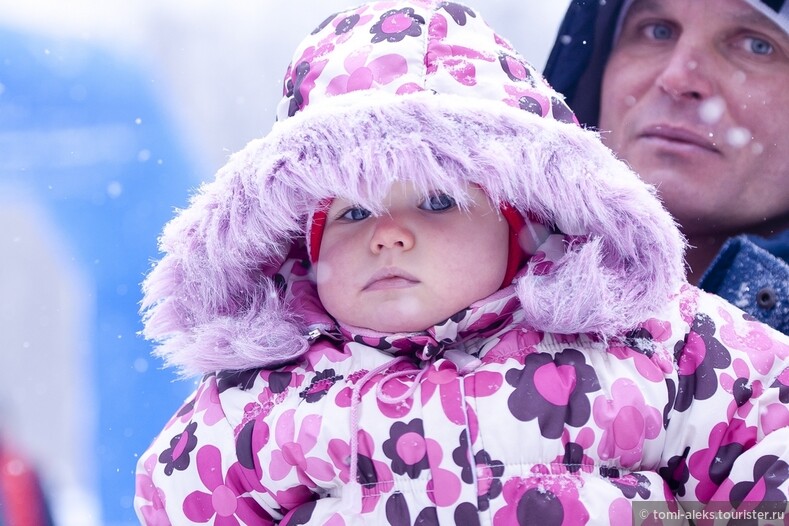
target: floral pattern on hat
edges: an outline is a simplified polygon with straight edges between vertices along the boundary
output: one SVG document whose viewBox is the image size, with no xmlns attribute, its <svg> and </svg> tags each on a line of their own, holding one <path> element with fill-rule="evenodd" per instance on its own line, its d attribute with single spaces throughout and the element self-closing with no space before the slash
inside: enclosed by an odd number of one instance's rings
<svg viewBox="0 0 789 526">
<path fill-rule="evenodd" d="M 430 91 L 440 96 L 446 94 L 498 102 L 544 117 L 569 122 L 577 122 L 571 111 L 537 71 L 513 49 L 505 39 L 495 33 L 472 9 L 457 3 L 416 0 L 405 6 L 392 2 L 376 2 L 328 17 L 298 47 L 285 76 L 282 100 L 277 109 L 277 120 L 284 120 L 311 106 L 352 92 L 387 93 L 405 96 L 417 92 Z"/>
<path fill-rule="evenodd" d="M 422 33 L 422 27 L 426 23 L 423 17 L 415 13 L 413 8 L 404 8 L 397 10 L 390 10 L 383 14 L 378 21 L 370 28 L 370 32 L 374 35 L 371 40 L 372 44 L 383 41 L 392 42 L 398 42 L 407 37 L 419 37 Z"/>
</svg>

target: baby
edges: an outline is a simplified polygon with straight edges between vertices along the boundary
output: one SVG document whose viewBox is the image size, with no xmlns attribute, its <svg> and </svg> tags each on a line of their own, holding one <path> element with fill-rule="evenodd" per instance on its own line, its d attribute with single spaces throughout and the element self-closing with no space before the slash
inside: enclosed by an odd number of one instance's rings
<svg viewBox="0 0 789 526">
<path fill-rule="evenodd" d="M 558 94 L 474 11 L 459 4 L 429 0 L 370 3 L 327 18 L 297 49 L 286 77 L 276 125 L 266 137 L 249 143 L 166 228 L 161 242 L 164 256 L 144 282 L 145 335 L 161 343 L 156 352 L 187 375 L 203 375 L 198 388 L 139 460 L 135 506 L 142 524 L 514 525 L 631 524 L 654 510 L 784 510 L 789 486 L 789 340 L 723 301 L 683 282 L 683 238 L 652 192 L 590 132 L 580 128 Z"/>
</svg>

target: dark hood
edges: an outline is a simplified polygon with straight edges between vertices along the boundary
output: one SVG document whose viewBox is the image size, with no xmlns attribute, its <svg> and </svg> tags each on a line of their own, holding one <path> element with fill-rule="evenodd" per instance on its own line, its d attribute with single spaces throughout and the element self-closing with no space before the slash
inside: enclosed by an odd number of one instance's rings
<svg viewBox="0 0 789 526">
<path fill-rule="evenodd" d="M 616 23 L 623 5 L 624 0 L 572 0 L 557 34 L 556 40 L 548 59 L 544 72 L 547 81 L 559 92 L 565 95 L 567 103 L 574 111 L 581 124 L 588 127 L 598 127 L 600 93 L 603 71 L 611 51 Z"/>
</svg>

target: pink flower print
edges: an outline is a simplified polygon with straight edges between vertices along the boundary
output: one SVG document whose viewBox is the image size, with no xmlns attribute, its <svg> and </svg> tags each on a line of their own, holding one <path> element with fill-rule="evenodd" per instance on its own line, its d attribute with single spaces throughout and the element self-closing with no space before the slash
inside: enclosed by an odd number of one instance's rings
<svg viewBox="0 0 789 526">
<path fill-rule="evenodd" d="M 318 60 L 333 50 L 334 45 L 330 43 L 325 43 L 317 48 L 311 46 L 304 51 L 299 59 L 295 60 L 286 73 L 284 87 L 284 96 L 290 98 L 288 113 L 289 118 L 300 110 L 308 106 L 311 92 L 315 86 L 315 82 L 327 64 L 327 60 Z"/>
<path fill-rule="evenodd" d="M 733 399 L 730 403 L 727 413 L 728 418 L 731 419 L 735 414 L 742 418 L 747 417 L 753 407 L 753 401 L 759 398 L 764 391 L 762 383 L 758 380 L 750 383 L 750 370 L 747 364 L 744 360 L 738 358 L 733 361 L 732 368 L 735 376 L 730 375 L 728 371 L 722 373 L 720 379 L 721 385 L 724 390 L 732 395 Z"/>
<path fill-rule="evenodd" d="M 312 520 L 312 516 L 317 504 L 315 501 L 308 501 L 289 511 L 282 519 L 279 524 L 288 526 L 293 525 L 295 526 L 309 524 Z"/>
<path fill-rule="evenodd" d="M 186 424 L 192 420 L 193 418 L 196 402 L 201 390 L 205 388 L 207 382 L 202 384 L 201 384 L 192 399 L 185 403 L 172 418 L 168 421 L 162 431 L 167 431 L 177 424 Z"/>
<path fill-rule="evenodd" d="M 318 498 L 318 495 L 313 492 L 308 488 L 302 485 L 298 485 L 281 491 L 274 492 L 276 502 L 284 509 L 294 509 Z"/>
<path fill-rule="evenodd" d="M 354 372 L 347 376 L 346 387 L 344 387 L 336 394 L 334 402 L 338 407 L 347 408 L 351 408 L 353 386 L 370 371 L 362 369 Z M 363 399 L 365 395 L 375 387 L 377 384 L 370 379 L 360 390 L 360 398 Z"/>
<path fill-rule="evenodd" d="M 478 451 L 473 457 L 474 465 L 472 466 L 469 461 L 469 445 L 467 433 L 461 431 L 459 438 L 459 447 L 453 450 L 452 455 L 455 464 L 461 468 L 461 480 L 467 484 L 473 484 L 475 479 L 472 470 L 476 471 L 477 497 L 478 508 L 482 511 L 489 509 L 490 500 L 496 498 L 501 493 L 502 485 L 500 480 L 504 472 L 504 465 L 501 461 L 495 460 L 484 450 Z"/>
<path fill-rule="evenodd" d="M 533 524 L 533 519 L 538 516 L 541 526 L 581 526 L 589 522 L 590 517 L 588 512 L 580 501 L 576 485 L 571 483 L 564 477 L 558 477 L 549 474 L 543 477 L 538 475 L 525 479 L 518 477 L 509 479 L 504 485 L 502 493 L 507 504 L 496 512 L 493 519 L 493 526 L 524 526 Z"/>
<path fill-rule="evenodd" d="M 312 345 L 308 353 L 304 357 L 312 368 L 318 368 L 321 360 L 325 360 L 331 363 L 338 363 L 350 359 L 351 355 L 345 348 L 338 349 L 332 342 L 325 340 L 319 340 Z"/>
<path fill-rule="evenodd" d="M 248 422 L 241 427 L 236 436 L 236 453 L 241 466 L 249 470 L 253 470 L 258 480 L 262 475 L 262 470 L 259 461 L 258 454 L 268 442 L 270 437 L 270 430 L 265 420 L 259 418 Z"/>
<path fill-rule="evenodd" d="M 334 13 L 330 15 L 314 29 L 310 34 L 315 35 L 321 32 L 331 23 L 337 18 L 340 13 Z"/>
<path fill-rule="evenodd" d="M 330 22 L 334 29 L 333 34 L 336 44 L 341 44 L 350 38 L 352 34 L 351 31 L 359 25 L 364 26 L 373 19 L 373 15 L 363 14 L 369 6 L 362 6 L 361 8 L 350 14 L 344 17 L 335 17 Z"/>
<path fill-rule="evenodd" d="M 546 353 L 534 353 L 527 356 L 523 368 L 514 368 L 507 371 L 505 379 L 515 389 L 508 399 L 508 407 L 515 418 L 524 422 L 536 419 L 542 435 L 546 438 L 559 438 L 567 425 L 574 427 L 580 427 L 586 424 L 590 416 L 591 409 L 588 394 L 599 390 L 600 386 L 594 369 L 586 363 L 584 355 L 575 349 L 569 348 L 553 355 Z"/>
<path fill-rule="evenodd" d="M 389 431 L 389 438 L 382 443 L 383 452 L 391 461 L 391 470 L 398 475 L 406 474 L 413 479 L 418 478 L 423 470 L 429 468 L 426 443 L 421 419 L 414 419 L 407 423 L 401 422 L 394 422 Z"/>
<path fill-rule="evenodd" d="M 460 390 L 460 378 L 457 373 L 456 367 L 450 360 L 442 360 L 431 365 L 422 380 L 421 401 L 423 406 L 427 405 L 435 393 L 439 392 L 440 403 L 446 417 L 455 424 L 465 424 L 463 405 L 459 402 L 462 398 Z"/>
<path fill-rule="evenodd" d="M 672 337 L 672 326 L 670 322 L 653 318 L 650 318 L 641 324 L 641 327 L 648 332 L 652 340 L 659 342 L 666 342 Z"/>
<path fill-rule="evenodd" d="M 304 375 L 283 370 L 273 371 L 266 370 L 258 372 L 268 385 L 261 390 L 257 397 L 257 403 L 249 403 L 245 405 L 242 425 L 252 420 L 264 418 L 269 415 L 273 408 L 285 399 L 287 390 L 289 386 L 297 387 L 301 385 L 304 380 Z"/>
<path fill-rule="evenodd" d="M 736 323 L 731 313 L 727 309 L 720 307 L 718 313 L 724 321 L 720 327 L 720 339 L 729 349 L 746 352 L 749 359 L 755 370 L 762 374 L 768 374 L 776 357 L 783 358 L 789 356 L 789 347 L 770 337 L 766 328 L 760 322 L 742 321 Z"/>
<path fill-rule="evenodd" d="M 476 15 L 474 11 L 467 7 L 453 2 L 442 2 L 440 5 L 452 18 L 455 23 L 460 26 L 465 26 L 467 22 L 467 17 L 476 18 Z"/>
<path fill-rule="evenodd" d="M 777 376 L 771 387 L 779 389 L 779 399 L 782 403 L 789 404 L 789 367 L 787 367 Z"/>
<path fill-rule="evenodd" d="M 716 327 L 714 322 L 707 314 L 699 314 L 694 320 L 689 331 L 683 342 L 678 342 L 674 351 L 678 366 L 679 386 L 674 408 L 681 412 L 688 409 L 694 400 L 706 400 L 713 396 L 718 388 L 718 375 L 715 370 L 726 368 L 731 364 L 731 357 L 728 349 L 715 338 Z"/>
<path fill-rule="evenodd" d="M 526 82 L 533 88 L 535 84 L 531 69 L 520 59 L 506 53 L 499 53 L 498 60 L 502 69 L 513 82 Z"/>
<path fill-rule="evenodd" d="M 212 524 L 216 526 L 239 526 L 243 524 L 274 524 L 273 518 L 260 507 L 253 498 L 240 496 L 247 492 L 244 486 L 245 479 L 242 468 L 237 463 L 232 465 L 225 475 L 222 466 L 222 455 L 218 448 L 212 445 L 201 447 L 197 454 L 197 466 L 200 479 L 208 492 L 194 491 L 185 498 L 183 504 L 184 515 L 191 521 L 199 523 L 207 523 L 213 519 Z"/>
<path fill-rule="evenodd" d="M 514 50 L 511 45 L 508 41 L 502 38 L 497 34 L 494 33 L 494 40 L 498 46 L 499 46 L 510 51 L 514 51 Z"/>
<path fill-rule="evenodd" d="M 327 94 L 336 95 L 362 90 L 366 90 L 376 86 L 388 84 L 408 72 L 408 64 L 403 56 L 396 54 L 389 54 L 378 57 L 368 62 L 369 53 L 373 50 L 373 46 L 366 46 L 349 54 L 344 61 L 344 66 L 347 73 L 334 77 L 327 86 Z"/>
<path fill-rule="evenodd" d="M 170 442 L 170 447 L 161 452 L 158 458 L 159 462 L 165 465 L 164 471 L 166 475 L 170 476 L 175 470 L 184 471 L 190 466 L 190 454 L 197 444 L 197 437 L 194 435 L 197 428 L 197 422 L 192 422 L 185 427 L 184 431 L 174 436 Z"/>
<path fill-rule="evenodd" d="M 686 492 L 685 487 L 689 479 L 690 475 L 687 463 L 687 457 L 691 448 L 686 447 L 681 455 L 672 456 L 667 462 L 666 466 L 658 468 L 658 473 L 665 482 L 664 490 L 671 495 L 684 496 Z M 668 498 L 664 500 L 672 500 Z"/>
<path fill-rule="evenodd" d="M 513 313 L 520 305 L 520 301 L 516 298 L 512 298 L 508 302 L 495 312 L 491 312 L 483 314 L 461 331 L 461 336 L 472 335 L 482 338 L 488 338 L 495 335 L 512 322 L 513 318 Z"/>
<path fill-rule="evenodd" d="M 425 91 L 423 87 L 416 83 L 412 82 L 407 83 L 403 84 L 397 88 L 396 93 L 397 95 L 401 95 L 415 93 Z"/>
<path fill-rule="evenodd" d="M 375 451 L 375 443 L 371 435 L 364 431 L 360 431 L 358 435 L 359 440 L 357 480 L 362 487 L 363 498 L 362 505 L 362 513 L 369 513 L 375 509 L 382 495 L 389 493 L 394 488 L 394 478 L 392 472 L 386 464 L 372 458 Z"/>
<path fill-rule="evenodd" d="M 650 487 L 651 483 L 647 477 L 639 473 L 633 472 L 620 477 L 610 478 L 607 480 L 622 492 L 623 496 L 629 499 L 633 499 L 637 496 L 642 500 L 648 500 L 651 495 Z"/>
<path fill-rule="evenodd" d="M 551 96 L 551 112 L 554 119 L 561 122 L 579 125 L 579 122 L 574 113 L 564 101 L 556 96 Z"/>
<path fill-rule="evenodd" d="M 431 439 L 426 439 L 425 441 L 427 452 L 427 457 L 433 466 L 430 470 L 431 478 L 427 484 L 427 491 L 428 497 L 436 506 L 445 507 L 452 505 L 460 498 L 462 484 L 460 478 L 453 472 L 439 467 L 443 458 L 443 448 L 439 443 Z"/>
<path fill-rule="evenodd" d="M 641 378 L 654 382 L 664 382 L 667 371 L 663 371 L 662 367 L 655 363 L 651 356 L 655 355 L 651 353 L 648 355 L 623 345 L 617 345 L 612 343 L 607 350 L 609 354 L 623 361 L 632 359 L 633 363 Z"/>
<path fill-rule="evenodd" d="M 501 479 L 505 470 L 504 465 L 501 461 L 492 459 L 490 455 L 483 449 L 474 455 L 475 465 L 477 476 L 477 496 L 478 506 L 481 511 L 486 511 L 490 506 L 490 500 L 497 498 L 501 494 L 502 488 Z"/>
<path fill-rule="evenodd" d="M 156 464 L 156 455 L 152 453 L 143 464 L 145 474 L 137 474 L 135 482 L 136 495 L 147 503 L 139 507 L 141 512 L 145 525 L 160 526 L 170 526 L 170 521 L 167 515 L 165 507 L 166 497 L 164 493 L 154 485 L 152 474 Z"/>
<path fill-rule="evenodd" d="M 736 459 L 745 451 L 755 444 L 757 436 L 757 427 L 748 427 L 744 420 L 735 419 L 730 422 L 721 422 L 714 426 L 708 438 L 709 447 L 698 451 L 691 455 L 688 462 L 688 468 L 692 476 L 699 481 L 695 491 L 696 498 L 701 502 L 708 503 L 720 485 L 726 480 Z"/>
<path fill-rule="evenodd" d="M 664 327 L 662 322 L 651 320 L 636 329 L 629 332 L 620 343 L 621 345 L 612 345 L 608 352 L 623 360 L 628 358 L 632 358 L 635 366 L 641 376 L 653 382 L 662 382 L 667 374 L 672 373 L 674 369 L 673 358 L 663 345 L 659 345 L 655 342 L 665 341 L 670 335 L 670 328 Z M 651 331 L 655 331 L 657 337 L 653 335 Z"/>
<path fill-rule="evenodd" d="M 220 394 L 229 389 L 237 388 L 243 390 L 248 390 L 252 388 L 259 374 L 259 370 L 255 369 L 238 371 L 222 371 L 216 374 L 216 389 Z M 207 382 L 205 384 L 211 384 Z"/>
<path fill-rule="evenodd" d="M 491 396 L 498 392 L 504 382 L 503 374 L 493 371 L 479 371 L 472 375 L 468 375 L 463 378 L 465 388 L 467 396 L 479 398 Z"/>
<path fill-rule="evenodd" d="M 195 414 L 203 413 L 203 423 L 208 426 L 212 426 L 226 417 L 220 401 L 218 389 L 211 389 L 204 392 L 196 398 Z M 201 386 L 214 385 L 210 382 L 206 382 Z"/>
<path fill-rule="evenodd" d="M 338 439 L 331 439 L 328 444 L 327 453 L 337 471 L 339 479 L 343 482 L 347 484 L 350 480 L 349 470 L 350 466 L 351 448 L 349 443 Z"/>
<path fill-rule="evenodd" d="M 789 367 L 779 375 L 769 388 L 778 390 L 777 396 L 778 400 L 774 403 L 769 403 L 760 412 L 759 419 L 763 432 L 766 435 L 778 429 L 789 426 Z M 775 392 L 771 395 L 775 398 Z"/>
<path fill-rule="evenodd" d="M 629 526 L 633 524 L 632 513 L 632 506 L 629 500 L 622 498 L 616 498 L 608 505 L 608 521 L 611 526 Z M 641 526 L 651 526 L 648 518 L 647 520 L 641 523 Z"/>
<path fill-rule="evenodd" d="M 398 10 L 390 10 L 382 14 L 378 22 L 371 27 L 370 32 L 374 35 L 370 42 L 377 43 L 385 40 L 392 43 L 401 41 L 408 36 L 415 37 L 421 35 L 422 31 L 421 26 L 426 23 L 425 19 L 421 16 L 416 14 L 412 8 L 405 8 Z"/>
<path fill-rule="evenodd" d="M 426 71 L 430 74 L 436 72 L 440 67 L 446 71 L 459 83 L 466 86 L 476 86 L 476 68 L 473 61 L 477 59 L 491 63 L 494 59 L 480 53 L 474 49 L 462 46 L 443 44 L 447 34 L 447 22 L 445 17 L 437 14 L 432 21 L 429 29 L 430 39 L 425 60 L 427 67 Z"/>
<path fill-rule="evenodd" d="M 389 495 L 384 506 L 386 515 L 386 523 L 390 526 L 431 526 L 440 524 L 435 506 L 430 506 L 419 509 L 416 505 L 412 505 L 415 509 L 409 509 L 409 504 L 407 498 L 403 493 L 398 491 Z M 474 524 L 474 522 L 464 522 L 464 517 L 460 517 L 456 511 L 454 514 L 455 524 Z M 474 518 L 478 518 L 478 514 L 474 513 Z M 416 514 L 416 517 L 412 520 L 412 514 Z"/>
<path fill-rule="evenodd" d="M 637 384 L 628 378 L 619 378 L 611 387 L 612 400 L 603 395 L 596 398 L 593 407 L 594 422 L 604 431 L 597 449 L 602 460 L 618 459 L 623 466 L 628 467 L 636 465 L 641 458 L 644 440 L 657 438 L 662 429 L 662 414 L 657 409 L 646 404 Z"/>
<path fill-rule="evenodd" d="M 307 415 L 302 421 L 296 438 L 295 408 L 284 412 L 277 421 L 275 431 L 275 440 L 280 449 L 273 451 L 269 468 L 270 477 L 276 481 L 282 480 L 289 475 L 291 471 L 295 469 L 299 482 L 309 488 L 317 487 L 311 476 L 321 481 L 330 481 L 334 476 L 334 471 L 331 464 L 318 457 L 307 455 L 314 447 L 320 434 L 322 416 L 318 415 Z"/>
<path fill-rule="evenodd" d="M 595 437 L 594 431 L 589 428 L 582 428 L 576 437 L 574 441 L 570 440 L 569 430 L 565 429 L 562 434 L 561 440 L 564 447 L 564 454 L 555 458 L 554 463 L 566 466 L 567 470 L 572 473 L 576 473 L 579 471 L 590 473 L 594 472 L 595 460 L 585 454 L 585 451 L 592 447 Z"/>
<path fill-rule="evenodd" d="M 739 482 L 732 487 L 729 496 L 729 500 L 734 507 L 738 509 L 747 508 L 741 504 L 748 503 L 747 509 L 756 510 L 762 512 L 774 512 L 774 516 L 783 516 L 786 509 L 786 503 L 787 497 L 781 488 L 789 477 L 789 464 L 775 455 L 766 455 L 761 457 L 755 462 L 752 473 L 752 480 Z"/>
</svg>

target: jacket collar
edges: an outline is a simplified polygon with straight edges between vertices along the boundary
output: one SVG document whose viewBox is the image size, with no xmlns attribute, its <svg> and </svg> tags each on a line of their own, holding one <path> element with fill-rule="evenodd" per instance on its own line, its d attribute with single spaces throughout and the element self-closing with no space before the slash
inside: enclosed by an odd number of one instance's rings
<svg viewBox="0 0 789 526">
<path fill-rule="evenodd" d="M 447 319 L 423 331 L 411 333 L 385 333 L 343 324 L 334 319 L 324 310 L 317 293 L 317 288 L 311 276 L 306 258 L 299 257 L 286 261 L 279 273 L 286 292 L 286 301 L 292 313 L 304 321 L 311 340 L 323 335 L 342 343 L 355 342 L 398 356 L 409 356 L 423 361 L 432 360 L 449 350 L 458 350 L 478 357 L 486 351 L 490 344 L 495 343 L 497 336 L 511 329 L 523 321 L 523 312 L 514 285 L 508 286 L 456 313 Z"/>
</svg>

